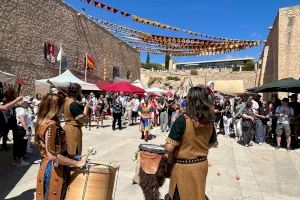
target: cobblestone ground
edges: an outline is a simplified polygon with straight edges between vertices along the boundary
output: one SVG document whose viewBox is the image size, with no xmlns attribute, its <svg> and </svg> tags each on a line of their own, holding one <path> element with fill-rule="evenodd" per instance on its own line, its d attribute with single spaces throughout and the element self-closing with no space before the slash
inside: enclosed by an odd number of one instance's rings
<svg viewBox="0 0 300 200">
<path fill-rule="evenodd" d="M 228 200 L 232 199 L 237 200 L 243 199 L 252 200 L 293 200 L 300 199 L 300 191 L 299 187 L 300 179 L 300 153 L 295 151 L 289 152 L 283 149 L 276 150 L 268 144 L 258 145 L 248 148 L 241 146 L 234 139 L 218 136 L 219 147 L 210 150 L 209 159 L 210 166 L 207 181 L 206 194 L 213 200 Z M 130 126 L 120 131 L 112 131 L 110 125 L 111 121 L 106 119 L 105 123 L 106 127 L 97 129 L 94 126 L 91 131 L 84 128 L 84 151 L 87 151 L 88 147 L 92 146 L 97 150 L 97 154 L 91 157 L 94 162 L 110 162 L 120 165 L 120 168 L 115 196 L 115 200 L 144 200 L 140 187 L 136 185 L 132 185 L 132 179 L 135 169 L 135 162 L 133 158 L 138 146 L 142 142 L 137 126 Z M 29 200 L 34 199 L 35 193 L 36 173 L 37 175 L 38 165 L 33 164 L 28 167 L 19 167 L 13 166 L 11 161 L 12 151 L 7 152 L 0 152 L 0 199 L 19 200 Z M 161 133 L 158 128 L 154 128 L 151 133 L 157 137 L 148 142 L 158 144 L 163 144 L 166 137 L 166 133 Z M 168 182 L 167 180 L 161 190 L 162 200 L 168 189 Z M 38 152 L 31 154 L 31 162 L 38 158 Z"/>
</svg>

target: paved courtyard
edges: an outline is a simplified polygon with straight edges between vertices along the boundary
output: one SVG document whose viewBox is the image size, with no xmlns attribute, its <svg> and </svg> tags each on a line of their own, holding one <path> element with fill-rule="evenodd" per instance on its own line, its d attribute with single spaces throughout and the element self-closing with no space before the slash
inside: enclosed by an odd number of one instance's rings
<svg viewBox="0 0 300 200">
<path fill-rule="evenodd" d="M 219 136 L 219 147 L 210 150 L 209 161 L 210 164 L 206 190 L 207 195 L 213 200 L 238 200 L 242 199 L 249 200 L 300 200 L 300 152 L 288 152 L 284 149 L 276 150 L 268 144 L 260 145 L 256 145 L 250 148 L 243 147 L 235 142 L 234 139 Z M 84 152 L 91 146 L 97 150 L 97 154 L 91 157 L 94 162 L 111 162 L 120 165 L 116 192 L 115 197 L 116 200 L 144 200 L 141 189 L 136 185 L 132 185 L 132 179 L 135 169 L 135 162 L 133 158 L 139 144 L 143 142 L 139 139 L 140 135 L 137 126 L 130 126 L 120 131 L 112 131 L 110 126 L 110 120 L 105 120 L 106 127 L 102 129 L 93 128 L 91 132 L 84 128 Z M 19 200 L 29 200 L 34 199 L 36 178 L 37 171 L 39 166 L 35 164 L 28 167 L 19 167 L 13 166 L 11 161 L 12 151 L 8 152 L 0 152 L 0 199 Z M 166 137 L 158 128 L 154 128 L 152 134 L 157 136 L 148 143 L 163 144 Z M 168 180 L 161 189 L 162 200 L 168 189 Z M 38 158 L 38 154 L 36 153 L 31 155 L 31 160 Z"/>
</svg>

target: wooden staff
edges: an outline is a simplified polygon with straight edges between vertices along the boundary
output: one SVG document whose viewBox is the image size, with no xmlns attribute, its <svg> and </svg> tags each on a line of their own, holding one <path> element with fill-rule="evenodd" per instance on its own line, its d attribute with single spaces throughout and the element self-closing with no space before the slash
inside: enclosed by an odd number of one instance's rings
<svg viewBox="0 0 300 200">
<path fill-rule="evenodd" d="M 63 96 L 67 97 L 69 95 L 65 92 L 66 91 L 62 89 L 57 87 L 49 80 L 47 80 L 47 84 L 48 83 L 53 87 L 57 89 Z"/>
<path fill-rule="evenodd" d="M 179 86 L 175 92 L 174 95 L 175 97 L 175 94 L 179 91 L 180 87 L 182 87 L 185 82 L 187 78 L 188 77 L 184 77 L 184 78 Z"/>
</svg>

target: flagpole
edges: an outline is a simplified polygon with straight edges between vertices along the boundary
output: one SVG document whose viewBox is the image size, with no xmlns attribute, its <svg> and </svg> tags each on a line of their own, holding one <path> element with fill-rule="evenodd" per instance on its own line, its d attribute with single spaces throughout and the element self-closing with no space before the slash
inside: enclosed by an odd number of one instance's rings
<svg viewBox="0 0 300 200">
<path fill-rule="evenodd" d="M 106 63 L 106 58 L 104 58 L 104 71 L 103 75 L 104 75 L 103 77 L 104 81 L 106 78 L 106 74 L 105 74 L 104 73 L 106 73 L 106 66 L 105 67 Z"/>
<path fill-rule="evenodd" d="M 60 55 L 60 59 L 59 72 L 59 76 L 61 74 L 62 60 L 62 55 Z M 60 42 L 60 52 L 62 48 L 62 44 Z"/>
<path fill-rule="evenodd" d="M 85 62 L 85 83 L 87 80 L 87 58 L 88 60 L 87 56 L 87 52 L 86 51 Z"/>
</svg>

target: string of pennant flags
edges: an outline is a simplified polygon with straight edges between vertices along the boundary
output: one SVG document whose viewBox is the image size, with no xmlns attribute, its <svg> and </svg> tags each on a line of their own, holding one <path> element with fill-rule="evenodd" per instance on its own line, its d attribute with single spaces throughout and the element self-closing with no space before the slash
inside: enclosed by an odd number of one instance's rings
<svg viewBox="0 0 300 200">
<path fill-rule="evenodd" d="M 157 54 L 169 54 L 175 56 L 189 56 L 208 55 L 212 55 L 222 53 L 226 53 L 234 51 L 238 51 L 255 46 L 261 45 L 263 43 L 261 41 L 251 40 L 240 40 L 222 39 L 215 37 L 210 37 L 210 40 L 207 39 L 191 38 L 173 37 L 153 34 L 137 30 L 127 27 L 116 24 L 93 17 L 86 14 L 87 17 L 92 20 L 100 26 L 104 28 L 121 40 L 134 48 L 138 51 L 146 51 L 150 53 Z M 124 12 L 104 4 L 98 1 L 89 0 L 81 0 L 88 3 L 104 9 L 106 9 L 114 13 L 120 12 L 122 16 L 123 15 L 128 16 L 132 16 L 131 14 Z"/>
<path fill-rule="evenodd" d="M 256 46 L 261 44 L 261 42 L 259 41 L 242 40 L 238 41 L 224 41 L 206 40 L 200 39 L 186 38 L 172 37 L 156 35 L 132 29 L 112 23 L 92 17 L 88 16 L 91 19 L 97 23 L 100 23 L 101 26 L 105 25 L 107 30 L 109 26 L 110 30 L 114 29 L 114 32 L 125 32 L 134 34 L 134 36 L 132 36 L 147 42 L 154 42 L 162 44 L 171 43 L 175 43 L 180 44 L 198 46 L 196 45 L 204 46 L 202 45 L 212 44 L 225 45 L 223 44 L 230 45 L 239 45 L 239 44 L 252 46 Z"/>
<path fill-rule="evenodd" d="M 104 9 L 114 14 L 119 13 L 124 17 L 131 17 L 132 20 L 136 22 L 141 23 L 148 25 L 170 30 L 175 31 L 180 31 L 190 35 L 197 36 L 214 40 L 227 41 L 243 41 L 263 43 L 261 41 L 247 40 L 243 40 L 227 38 L 219 37 L 211 35 L 201 33 L 188 30 L 179 28 L 174 26 L 172 26 L 155 21 L 141 17 L 137 16 L 110 6 L 103 3 L 98 0 L 80 0 L 82 1 L 89 4 L 101 9 Z"/>
<path fill-rule="evenodd" d="M 143 51 L 152 52 L 163 54 L 168 53 L 176 55 L 211 55 L 220 53 L 224 53 L 241 50 L 252 46 L 256 46 L 260 44 L 256 41 L 222 41 L 206 40 L 196 39 L 178 38 L 163 36 L 154 35 L 125 27 L 91 17 L 89 17 L 101 26 L 109 31 L 121 40 L 127 43 L 135 48 L 139 51 Z M 180 51 L 171 51 L 176 49 Z"/>
</svg>

